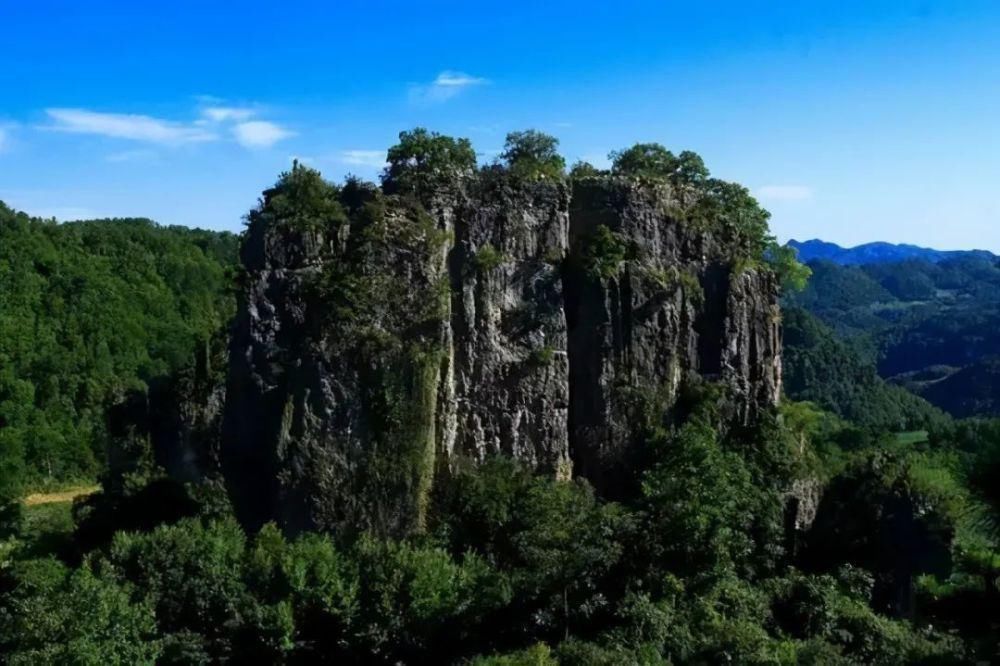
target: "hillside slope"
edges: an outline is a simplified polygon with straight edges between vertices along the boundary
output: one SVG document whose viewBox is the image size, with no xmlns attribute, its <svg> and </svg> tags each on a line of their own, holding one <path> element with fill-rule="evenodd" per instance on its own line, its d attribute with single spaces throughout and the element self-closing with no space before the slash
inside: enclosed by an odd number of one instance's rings
<svg viewBox="0 0 1000 666">
<path fill-rule="evenodd" d="M 909 260 L 917 260 L 937 263 L 945 260 L 966 257 L 989 259 L 996 258 L 993 254 L 984 250 L 972 250 L 944 251 L 907 244 L 896 244 L 885 242 L 874 242 L 846 248 L 836 244 L 816 239 L 801 241 L 792 239 L 786 244 L 798 250 L 800 260 L 807 262 L 817 259 L 826 260 L 843 265 L 856 265 L 882 263 L 891 263 Z"/>
<path fill-rule="evenodd" d="M 94 476 L 105 461 L 105 409 L 130 389 L 143 389 L 155 377 L 173 372 L 193 359 L 193 350 L 227 322 L 234 308 L 228 273 L 234 265 L 237 243 L 236 235 L 173 227 L 161 227 L 148 220 L 97 220 L 59 224 L 18 213 L 0 203 L 0 456 L 11 477 L 25 483 L 41 477 L 60 479 Z"/>
</svg>

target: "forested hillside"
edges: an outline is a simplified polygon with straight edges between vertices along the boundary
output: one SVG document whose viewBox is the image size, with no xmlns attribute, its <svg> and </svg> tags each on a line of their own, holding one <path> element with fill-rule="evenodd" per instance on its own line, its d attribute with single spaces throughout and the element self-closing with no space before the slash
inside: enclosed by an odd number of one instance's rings
<svg viewBox="0 0 1000 666">
<path fill-rule="evenodd" d="M 956 416 L 1000 413 L 993 397 L 1000 389 L 993 358 L 1000 350 L 1000 262 L 994 258 L 970 255 L 933 262 L 923 260 L 844 266 L 821 260 L 809 262 L 813 275 L 804 291 L 787 298 L 788 305 L 803 308 L 822 320 L 859 356 L 877 367 L 878 374 L 884 379 L 903 386 Z"/>
<path fill-rule="evenodd" d="M 852 247 L 842 247 L 836 244 L 815 239 L 801 242 L 793 239 L 787 245 L 795 249 L 801 261 L 825 260 L 844 265 L 863 265 L 885 263 L 896 263 L 909 260 L 915 260 L 935 263 L 950 259 L 977 257 L 987 259 L 996 258 L 990 252 L 982 250 L 943 251 L 909 244 L 897 244 L 885 242 L 874 242 Z"/>
<path fill-rule="evenodd" d="M 877 431 L 900 432 L 926 429 L 944 421 L 944 414 L 926 401 L 902 387 L 887 382 L 878 375 L 875 364 L 867 356 L 866 350 L 858 348 L 856 341 L 841 339 L 818 318 L 801 308 L 786 308 L 783 313 L 784 377 L 786 394 L 796 400 L 811 402 L 859 426 Z"/>
<path fill-rule="evenodd" d="M 741 186 L 712 179 L 698 155 L 643 143 L 613 154 L 610 172 L 579 163 L 567 173 L 555 139 L 536 132 L 513 132 L 498 162 L 478 168 L 470 142 L 419 130 L 401 134 L 381 183 L 332 183 L 298 164 L 263 194 L 240 241 L 242 269 L 232 276 L 235 237 L 160 227 L 146 221 L 104 221 L 56 225 L 3 210 L 4 330 L 4 437 L 8 479 L 94 474 L 108 445 L 101 490 L 69 505 L 26 505 L 0 515 L 0 662 L 13 664 L 470 664 L 478 666 L 732 664 L 967 664 L 1000 660 L 1000 421 L 954 419 L 878 375 L 877 364 L 898 321 L 919 321 L 920 306 L 945 298 L 957 308 L 982 281 L 963 282 L 944 297 L 940 275 L 929 300 L 913 300 L 924 278 L 821 264 L 801 294 L 808 272 L 768 237 L 766 212 Z M 230 344 L 212 337 L 236 311 Z M 780 325 L 784 329 L 784 390 L 781 394 Z M 116 428 L 106 437 L 104 413 L 111 406 Z M 779 283 L 795 307 L 778 309 Z"/>
<path fill-rule="evenodd" d="M 0 459 L 5 480 L 21 486 L 75 478 L 92 479 L 103 469 L 106 452 L 106 409 L 131 389 L 144 390 L 151 379 L 168 374 L 191 362 L 194 350 L 227 325 L 234 308 L 231 285 L 238 238 L 232 234 L 161 226 L 144 219 L 99 220 L 65 223 L 31 218 L 0 203 Z"/>
</svg>

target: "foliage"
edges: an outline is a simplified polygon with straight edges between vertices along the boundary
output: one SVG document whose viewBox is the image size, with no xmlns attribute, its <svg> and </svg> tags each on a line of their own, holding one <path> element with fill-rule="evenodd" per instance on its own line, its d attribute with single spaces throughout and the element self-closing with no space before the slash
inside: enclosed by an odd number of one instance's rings
<svg viewBox="0 0 1000 666">
<path fill-rule="evenodd" d="M 796 400 L 809 401 L 861 427 L 883 431 L 898 432 L 925 429 L 941 422 L 945 417 L 929 404 L 901 387 L 889 384 L 879 377 L 874 365 L 866 360 L 850 343 L 840 339 L 818 319 L 802 309 L 787 308 L 782 312 L 783 342 L 784 388 L 788 396 Z"/>
<path fill-rule="evenodd" d="M 806 288 L 809 278 L 812 274 L 812 269 L 808 266 L 799 262 L 797 258 L 797 251 L 792 247 L 785 245 L 784 246 L 772 241 L 768 246 L 765 253 L 765 258 L 778 278 L 784 292 L 800 292 Z"/>
<path fill-rule="evenodd" d="M 324 180 L 318 171 L 301 165 L 296 160 L 291 171 L 283 172 L 274 186 L 264 192 L 258 206 L 248 214 L 248 226 L 270 228 L 280 224 L 284 228 L 300 231 L 334 229 L 347 220 L 339 198 L 339 190 Z"/>
<path fill-rule="evenodd" d="M 94 573 L 86 566 L 71 572 L 53 561 L 43 560 L 24 564 L 14 572 L 19 584 L 3 601 L 4 621 L 0 629 L 0 643 L 8 648 L 9 663 L 14 664 L 76 664 L 97 666 L 104 664 L 153 664 L 160 651 L 153 610 L 147 602 L 133 602 L 131 587 Z"/>
<path fill-rule="evenodd" d="M 101 469 L 106 441 L 105 409 L 128 390 L 144 390 L 151 380 L 188 364 L 196 347 L 225 325 L 234 309 L 229 276 L 235 262 L 237 240 L 233 234 L 159 226 L 147 220 L 100 220 L 59 224 L 16 213 L 0 203 L 0 505 L 22 491 L 16 486 L 35 485 L 46 479 L 63 481 L 92 477 Z"/>
<path fill-rule="evenodd" d="M 666 179 L 673 174 L 676 164 L 676 158 L 673 153 L 657 143 L 650 143 L 646 144 L 636 144 L 628 149 L 621 151 L 613 151 L 609 154 L 609 158 L 612 162 L 612 174 L 646 178 L 657 178 Z"/>
<path fill-rule="evenodd" d="M 525 130 L 508 134 L 500 156 L 513 176 L 526 180 L 559 180 L 564 176 L 565 160 L 558 153 L 558 139 L 535 130 Z"/>
<path fill-rule="evenodd" d="M 419 127 L 399 134 L 399 143 L 388 149 L 387 164 L 382 177 L 383 186 L 388 193 L 409 193 L 423 199 L 441 189 L 452 185 L 458 178 L 471 174 L 476 166 L 476 155 L 468 139 L 455 139 Z"/>
<path fill-rule="evenodd" d="M 900 575 L 896 564 L 909 561 L 911 581 L 923 573 L 947 574 L 925 557 L 946 551 L 964 500 L 942 454 L 861 454 L 834 477 L 805 557 L 785 550 L 783 487 L 803 472 L 792 463 L 803 432 L 810 438 L 822 437 L 823 419 L 813 408 L 786 411 L 794 429 L 785 430 L 779 421 L 723 434 L 718 428 L 718 405 L 710 390 L 681 427 L 652 433 L 639 493 L 618 504 L 600 499 L 586 483 L 534 475 L 520 463 L 500 456 L 468 469 L 460 466 L 447 484 L 436 487 L 426 534 L 392 541 L 368 535 L 338 540 L 310 532 L 289 540 L 270 524 L 248 536 L 234 522 L 190 518 L 141 533 L 117 533 L 107 550 L 94 552 L 74 571 L 47 559 L 17 559 L 0 577 L 0 632 L 5 650 L 28 659 L 70 659 L 99 650 L 120 660 L 201 663 L 216 661 L 415 663 L 545 664 L 558 663 L 904 663 L 965 658 L 964 646 L 926 626 L 881 612 Z M 962 586 L 961 578 L 937 585 L 933 611 Z M 897 526 L 900 515 L 923 530 L 927 546 L 904 535 Z M 101 597 L 99 614 L 82 612 L 97 596 Z"/>
<path fill-rule="evenodd" d="M 586 241 L 581 258 L 584 269 L 588 275 L 594 279 L 608 280 L 618 275 L 622 263 L 627 257 L 627 246 L 620 236 L 605 225 L 598 225 Z"/>
<path fill-rule="evenodd" d="M 921 260 L 842 266 L 820 259 L 809 262 L 814 274 L 803 292 L 785 295 L 789 305 L 802 306 L 867 353 L 877 364 L 878 374 L 909 389 L 955 417 L 963 417 L 986 414 L 1000 414 L 1000 403 L 995 398 L 1000 383 L 997 359 L 1000 354 L 1000 339 L 995 334 L 1000 318 L 1000 269 L 993 260 L 975 256 L 961 256 L 936 262 Z"/>
<path fill-rule="evenodd" d="M 703 183 L 708 177 L 709 173 L 701 157 L 694 152 L 684 151 L 677 156 L 658 143 L 638 143 L 624 151 L 614 151 L 608 156 L 612 163 L 612 174 L 649 180 L 665 180 L 677 185 L 697 186 Z"/>
<path fill-rule="evenodd" d="M 711 224 L 711 228 L 718 229 L 727 247 L 731 247 L 737 259 L 744 259 L 755 261 L 761 260 L 772 240 L 769 234 L 768 221 L 771 214 L 761 207 L 749 190 L 741 185 L 709 177 L 698 187 L 702 195 L 694 205 L 690 215 L 694 220 Z"/>
<path fill-rule="evenodd" d="M 571 167 L 568 175 L 571 180 L 578 180 L 586 178 L 592 178 L 607 175 L 608 172 L 599 169 L 588 162 L 584 161 L 576 161 Z"/>
<path fill-rule="evenodd" d="M 479 248 L 474 257 L 474 263 L 477 269 L 484 272 L 488 272 L 493 270 L 509 260 L 506 256 L 489 243 L 486 243 Z"/>
</svg>

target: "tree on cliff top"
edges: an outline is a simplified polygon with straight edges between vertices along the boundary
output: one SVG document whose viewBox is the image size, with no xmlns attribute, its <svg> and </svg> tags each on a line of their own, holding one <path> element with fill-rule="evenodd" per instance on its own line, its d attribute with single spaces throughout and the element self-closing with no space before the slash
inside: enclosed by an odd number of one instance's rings
<svg viewBox="0 0 1000 666">
<path fill-rule="evenodd" d="M 592 164 L 586 161 L 580 160 L 573 164 L 569 172 L 569 176 L 571 180 L 575 180 L 587 178 L 592 178 L 607 175 L 608 171 L 600 170 Z"/>
<path fill-rule="evenodd" d="M 339 200 L 339 189 L 334 185 L 324 180 L 318 171 L 301 165 L 296 161 L 291 170 L 282 173 L 273 187 L 265 191 L 259 205 L 248 214 L 249 225 L 268 225 L 278 222 L 296 228 L 309 228 L 328 225 L 332 222 L 342 222 L 347 219 Z"/>
<path fill-rule="evenodd" d="M 659 143 L 638 143 L 624 151 L 614 151 L 608 155 L 612 162 L 612 174 L 658 180 L 667 180 L 676 185 L 681 184 L 696 185 L 704 183 L 709 176 L 709 172 L 701 157 L 692 151 L 682 151 L 678 157 Z"/>
<path fill-rule="evenodd" d="M 470 141 L 464 138 L 457 139 L 418 127 L 410 131 L 404 131 L 399 134 L 399 143 L 388 149 L 387 164 L 382 176 L 383 187 L 387 193 L 408 193 L 424 196 L 450 183 L 457 177 L 473 173 L 476 167 L 476 156 Z"/>
<path fill-rule="evenodd" d="M 500 156 L 513 176 L 529 180 L 557 180 L 564 176 L 565 160 L 558 152 L 559 141 L 554 137 L 535 130 L 510 132 L 506 137 L 504 149 Z"/>
</svg>

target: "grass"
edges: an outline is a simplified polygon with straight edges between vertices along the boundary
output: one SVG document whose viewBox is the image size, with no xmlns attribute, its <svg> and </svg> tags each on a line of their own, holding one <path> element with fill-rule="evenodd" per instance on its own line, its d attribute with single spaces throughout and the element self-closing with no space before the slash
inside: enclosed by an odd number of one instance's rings
<svg viewBox="0 0 1000 666">
<path fill-rule="evenodd" d="M 100 489 L 98 485 L 89 485 L 73 486 L 50 492 L 38 492 L 27 495 L 24 499 L 24 503 L 26 507 L 30 507 L 47 504 L 60 503 L 70 503 L 78 497 L 92 494 Z"/>
<path fill-rule="evenodd" d="M 928 440 L 928 432 L 925 430 L 918 430 L 916 431 L 912 431 L 897 433 L 895 436 L 895 441 L 900 444 L 917 444 L 925 442 Z"/>
</svg>

